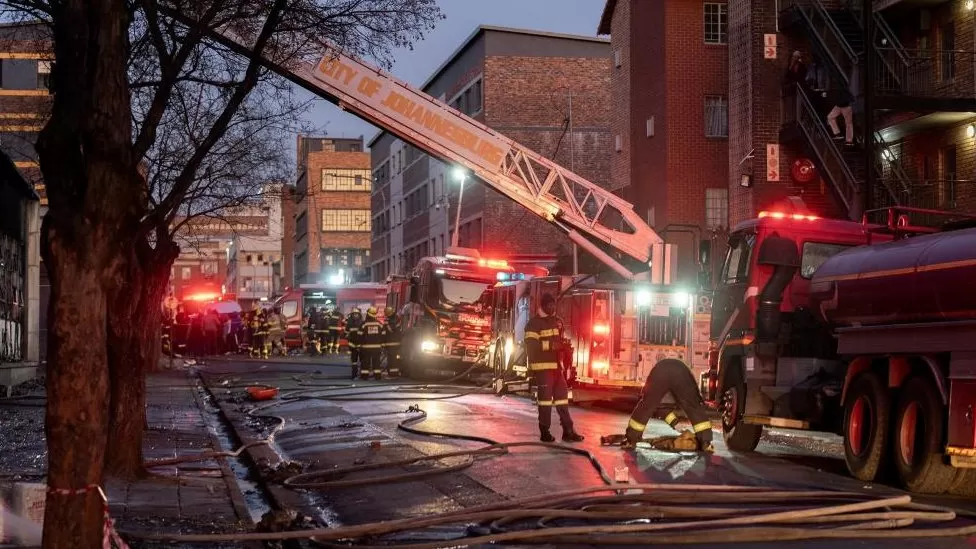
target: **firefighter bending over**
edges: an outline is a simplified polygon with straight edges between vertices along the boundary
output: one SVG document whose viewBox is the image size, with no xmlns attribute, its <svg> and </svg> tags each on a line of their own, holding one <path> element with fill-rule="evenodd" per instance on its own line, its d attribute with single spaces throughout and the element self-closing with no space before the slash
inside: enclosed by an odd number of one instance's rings
<svg viewBox="0 0 976 549">
<path fill-rule="evenodd" d="M 359 307 L 353 307 L 346 320 L 346 336 L 350 354 L 352 372 L 351 375 L 354 380 L 359 374 L 359 365 L 361 360 L 359 347 L 361 334 L 361 327 L 363 323 L 362 313 Z"/>
<path fill-rule="evenodd" d="M 386 337 L 385 326 L 376 319 L 377 311 L 376 307 L 368 307 L 365 320 L 360 329 L 360 335 L 358 339 L 358 344 L 360 351 L 360 377 L 366 379 L 372 376 L 377 380 L 381 378 L 381 361 L 384 344 Z"/>
<path fill-rule="evenodd" d="M 386 307 L 384 312 L 386 325 L 387 337 L 385 344 L 385 348 L 387 359 L 387 372 L 390 377 L 400 377 L 400 352 L 402 333 L 402 320 L 392 307 Z"/>
<path fill-rule="evenodd" d="M 559 361 L 562 347 L 562 321 L 555 316 L 556 306 L 555 298 L 550 294 L 545 294 L 541 299 L 541 305 L 536 315 L 525 326 L 525 345 L 529 367 L 538 390 L 538 421 L 542 442 L 555 442 L 554 436 L 550 433 L 553 406 L 555 407 L 562 427 L 562 440 L 566 442 L 582 442 L 584 437 L 575 432 L 569 411 L 568 388 L 566 378 Z"/>
<path fill-rule="evenodd" d="M 657 363 L 650 372 L 641 393 L 641 399 L 632 413 L 626 432 L 626 447 L 634 447 L 642 438 L 646 425 L 660 404 L 665 394 L 671 393 L 678 406 L 691 420 L 699 451 L 713 452 L 712 441 L 712 425 L 698 387 L 689 367 L 677 359 L 664 359 Z M 678 417 L 672 409 L 663 420 L 674 429 L 678 422 Z"/>
</svg>

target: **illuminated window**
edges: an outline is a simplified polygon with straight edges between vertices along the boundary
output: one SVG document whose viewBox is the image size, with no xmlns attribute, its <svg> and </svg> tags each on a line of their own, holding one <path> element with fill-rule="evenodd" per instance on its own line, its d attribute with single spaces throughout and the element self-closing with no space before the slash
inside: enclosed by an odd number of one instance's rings
<svg viewBox="0 0 976 549">
<path fill-rule="evenodd" d="M 51 84 L 51 61 L 38 61 L 37 68 L 37 89 L 49 89 Z"/>
<path fill-rule="evenodd" d="M 358 210 L 350 209 L 327 209 L 322 211 L 322 232 L 369 232 L 371 229 L 371 212 L 367 209 Z"/>
<path fill-rule="evenodd" d="M 191 277 L 191 271 L 190 267 L 182 267 L 181 270 L 181 276 L 182 280 L 189 280 Z"/>
<path fill-rule="evenodd" d="M 368 169 L 347 169 L 325 168 L 322 171 L 322 183 L 321 187 L 323 191 L 370 191 L 372 172 Z"/>
<path fill-rule="evenodd" d="M 704 42 L 708 44 L 728 44 L 728 13 L 727 4 L 723 3 L 704 3 Z"/>
</svg>

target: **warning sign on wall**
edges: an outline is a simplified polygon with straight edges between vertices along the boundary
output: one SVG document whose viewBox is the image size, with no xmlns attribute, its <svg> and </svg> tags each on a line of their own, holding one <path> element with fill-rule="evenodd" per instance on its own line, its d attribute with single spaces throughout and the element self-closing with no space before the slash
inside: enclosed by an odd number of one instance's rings
<svg viewBox="0 0 976 549">
<path fill-rule="evenodd" d="M 777 34 L 764 34 L 764 59 L 777 59 Z"/>
<path fill-rule="evenodd" d="M 767 144 L 766 149 L 766 156 L 767 172 L 766 177 L 767 181 L 774 182 L 780 181 L 780 172 L 779 168 L 780 164 L 780 153 L 779 144 Z"/>
</svg>

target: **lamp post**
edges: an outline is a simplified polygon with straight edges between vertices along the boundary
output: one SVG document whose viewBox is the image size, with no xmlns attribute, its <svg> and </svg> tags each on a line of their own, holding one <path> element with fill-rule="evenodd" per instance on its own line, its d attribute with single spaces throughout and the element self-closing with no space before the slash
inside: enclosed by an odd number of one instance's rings
<svg viewBox="0 0 976 549">
<path fill-rule="evenodd" d="M 452 236 L 452 247 L 459 247 L 459 228 L 462 204 L 464 184 L 468 176 L 467 172 L 464 168 L 456 167 L 453 172 L 454 177 L 460 184 L 454 232 Z"/>
</svg>

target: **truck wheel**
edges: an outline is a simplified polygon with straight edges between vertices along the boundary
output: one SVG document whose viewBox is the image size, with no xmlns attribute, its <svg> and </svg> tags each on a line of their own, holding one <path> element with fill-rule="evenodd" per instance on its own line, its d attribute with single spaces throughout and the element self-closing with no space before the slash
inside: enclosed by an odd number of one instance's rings
<svg viewBox="0 0 976 549">
<path fill-rule="evenodd" d="M 493 366 L 493 378 L 494 376 L 493 389 L 495 394 L 500 396 L 505 394 L 506 390 L 505 383 L 505 365 L 504 352 L 500 344 L 496 344 L 496 348 L 494 353 Z"/>
<path fill-rule="evenodd" d="M 762 435 L 763 425 L 747 424 L 742 421 L 744 415 L 746 392 L 746 386 L 739 368 L 734 368 L 727 376 L 721 399 L 721 409 L 723 432 L 723 437 L 729 449 L 733 451 L 744 452 L 752 452 L 757 446 Z"/>
<path fill-rule="evenodd" d="M 969 498 L 976 496 L 976 469 L 960 468 L 956 470 L 953 482 L 948 491 L 953 495 L 957 496 L 961 496 Z"/>
<path fill-rule="evenodd" d="M 847 467 L 852 476 L 861 481 L 872 482 L 878 478 L 880 472 L 884 470 L 890 419 L 890 396 L 887 388 L 877 374 L 870 372 L 858 376 L 849 386 L 844 408 L 843 442 Z"/>
<path fill-rule="evenodd" d="M 940 396 L 927 378 L 916 377 L 907 381 L 900 397 L 894 421 L 893 444 L 895 466 L 900 480 L 906 489 L 912 492 L 935 494 L 942 493 L 949 489 L 956 475 L 956 471 L 946 463 L 943 448 L 945 434 L 944 423 L 944 409 Z"/>
</svg>

